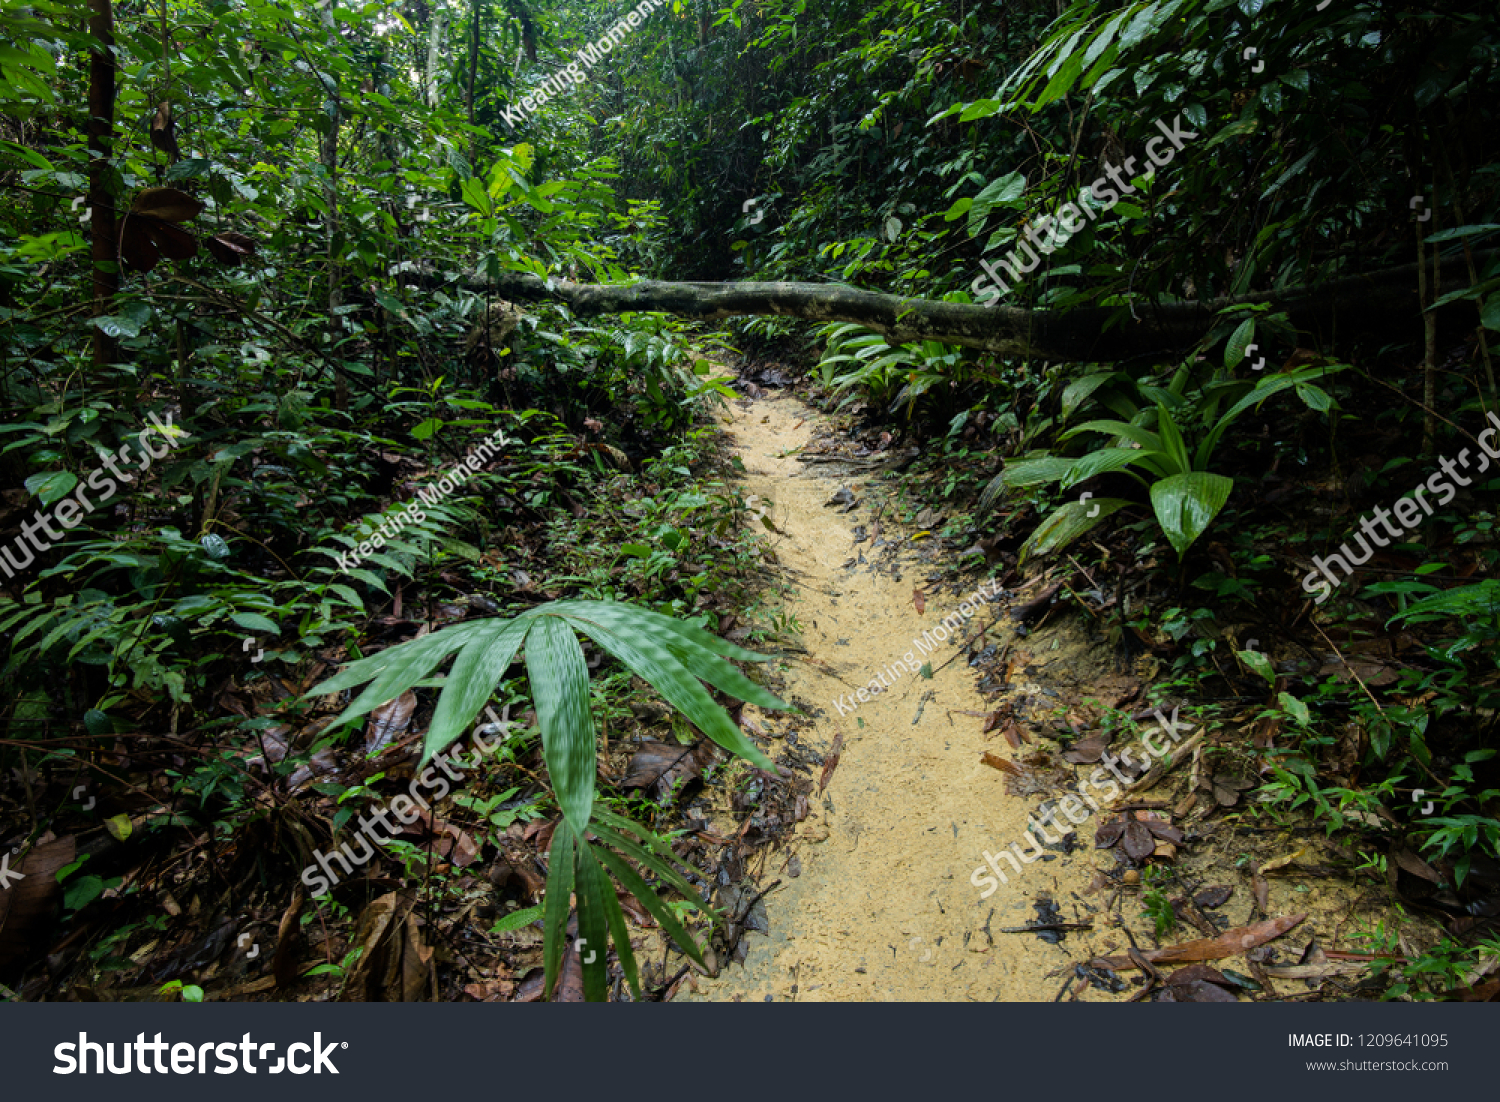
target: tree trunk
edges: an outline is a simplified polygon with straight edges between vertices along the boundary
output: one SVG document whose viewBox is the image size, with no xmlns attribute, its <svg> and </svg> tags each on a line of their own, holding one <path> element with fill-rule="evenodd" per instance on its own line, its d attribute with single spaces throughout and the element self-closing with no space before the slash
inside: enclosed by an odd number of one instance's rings
<svg viewBox="0 0 1500 1102">
<path fill-rule="evenodd" d="M 89 0 L 89 29 L 97 44 L 90 54 L 90 78 L 88 98 L 89 180 L 88 205 L 93 271 L 92 287 L 93 317 L 113 314 L 115 296 L 119 287 L 117 225 L 110 159 L 112 153 L 113 121 L 116 92 L 116 75 L 111 0 Z M 101 368 L 116 360 L 118 342 L 96 326 L 92 336 L 93 365 Z"/>
<path fill-rule="evenodd" d="M 1389 334 L 1409 341 L 1411 320 L 1421 312 L 1417 265 L 1413 264 L 1291 288 L 1206 301 L 1178 301 L 1122 307 L 1085 307 L 1062 311 L 950 303 L 876 293 L 843 286 L 801 283 L 689 283 L 642 281 L 632 285 L 593 285 L 553 279 L 550 288 L 534 275 L 504 272 L 491 285 L 495 294 L 514 301 L 562 301 L 580 315 L 655 311 L 708 320 L 740 316 L 782 316 L 818 322 L 854 322 L 881 333 L 893 344 L 930 339 L 1008 355 L 1032 356 L 1056 361 L 1101 362 L 1185 351 L 1201 340 L 1222 308 L 1267 303 L 1285 312 L 1310 343 L 1330 345 L 1337 333 L 1358 333 L 1362 338 Z M 1432 296 L 1467 286 L 1462 252 L 1444 259 L 1442 284 Z M 1473 258 L 1479 267 L 1500 253 L 1492 249 Z M 465 282 L 477 291 L 485 284 L 476 278 Z M 423 283 L 434 288 L 442 282 L 430 278 Z"/>
<path fill-rule="evenodd" d="M 430 108 L 435 108 L 440 101 L 439 75 L 446 11 L 439 8 L 431 11 L 425 74 L 427 103 Z"/>
<path fill-rule="evenodd" d="M 343 332 L 344 320 L 338 309 L 342 306 L 342 295 L 337 182 L 338 162 L 338 143 L 341 118 L 339 91 L 336 85 L 324 89 L 328 99 L 328 128 L 322 144 L 321 157 L 326 176 L 325 189 L 325 228 L 328 270 L 327 303 L 329 314 L 330 357 L 333 364 L 335 383 L 335 408 L 342 411 L 348 409 L 349 393 L 348 379 L 338 348 Z M 335 11 L 336 0 L 324 0 L 320 5 L 321 22 L 330 40 L 330 48 L 337 48 L 338 32 Z"/>
</svg>

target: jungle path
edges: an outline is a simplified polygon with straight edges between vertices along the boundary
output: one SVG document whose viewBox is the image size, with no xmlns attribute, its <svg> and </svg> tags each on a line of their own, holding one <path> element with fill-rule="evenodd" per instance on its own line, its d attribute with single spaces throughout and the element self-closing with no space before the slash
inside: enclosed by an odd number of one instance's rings
<svg viewBox="0 0 1500 1102">
<path fill-rule="evenodd" d="M 976 676 L 959 648 L 986 627 L 985 643 L 1003 644 L 1014 637 L 1004 611 L 1012 599 L 1002 594 L 925 658 L 934 675 L 900 674 L 886 691 L 848 712 L 855 690 L 888 669 L 978 588 L 987 572 L 972 568 L 960 593 L 935 592 L 926 576 L 945 566 L 934 539 L 914 540 L 887 516 L 882 533 L 864 491 L 872 469 L 798 461 L 797 450 L 832 431 L 826 418 L 790 395 L 736 403 L 731 436 L 746 470 L 744 490 L 774 504 L 767 510 L 779 533 L 767 533 L 794 593 L 785 609 L 800 621 L 806 654 L 785 661 L 785 696 L 816 719 L 792 736 L 824 753 L 842 733 L 842 754 L 825 792 L 809 796 L 810 813 L 786 848 L 776 849 L 758 876 L 763 887 L 779 877 L 784 885 L 765 897 L 771 934 L 748 933 L 745 965 L 727 964 L 716 979 L 697 979 L 698 999 L 1051 1001 L 1072 973 L 1072 963 L 1124 940 L 1101 923 L 1090 933 L 1069 933 L 1063 944 L 1049 944 L 1032 933 L 1001 933 L 1036 919 L 1035 899 L 1050 895 L 1068 923 L 1103 919 L 1103 896 L 1083 894 L 1093 877 L 1092 819 L 1077 830 L 1083 851 L 1029 864 L 985 900 L 970 879 L 984 855 L 1020 840 L 1038 800 L 1005 794 L 1005 775 L 981 762 L 985 751 L 1009 758 L 1007 742 L 975 715 L 995 708 L 975 690 Z M 746 706 L 744 717 L 777 737 L 773 757 L 792 728 L 785 716 Z M 851 490 L 861 503 L 847 514 L 826 503 L 839 489 Z M 925 589 L 925 614 L 918 614 L 912 591 Z M 1043 692 L 1037 685 L 1007 684 L 1004 691 Z M 789 854 L 800 862 L 800 875 L 790 876 Z"/>
</svg>

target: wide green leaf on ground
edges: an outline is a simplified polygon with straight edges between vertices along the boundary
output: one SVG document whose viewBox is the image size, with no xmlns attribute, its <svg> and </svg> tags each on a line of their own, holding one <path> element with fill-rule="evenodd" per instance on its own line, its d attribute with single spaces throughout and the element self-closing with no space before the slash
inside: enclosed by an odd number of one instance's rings
<svg viewBox="0 0 1500 1102">
<path fill-rule="evenodd" d="M 1153 484 L 1151 490 L 1152 505 L 1160 525 L 1180 557 L 1207 528 L 1226 503 L 1234 485 L 1232 478 L 1207 472 L 1191 472 L 1171 476 Z"/>
</svg>

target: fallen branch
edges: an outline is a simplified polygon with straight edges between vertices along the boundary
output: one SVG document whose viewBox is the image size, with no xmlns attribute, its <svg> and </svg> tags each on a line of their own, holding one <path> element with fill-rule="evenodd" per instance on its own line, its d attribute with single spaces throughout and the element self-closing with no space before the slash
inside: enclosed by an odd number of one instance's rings
<svg viewBox="0 0 1500 1102">
<path fill-rule="evenodd" d="M 1068 362 L 1097 362 L 1186 350 L 1201 339 L 1221 310 L 1264 303 L 1287 313 L 1294 328 L 1310 333 L 1314 341 L 1329 342 L 1337 330 L 1357 331 L 1366 338 L 1378 334 L 1407 335 L 1413 320 L 1421 315 L 1415 263 L 1367 273 L 1331 278 L 1319 276 L 1300 286 L 1203 301 L 1171 301 L 1049 310 L 953 303 L 873 292 L 842 285 L 783 282 L 724 283 L 640 281 L 633 284 L 595 285 L 506 271 L 487 283 L 474 278 L 458 281 L 514 301 L 559 301 L 580 315 L 661 312 L 710 321 L 741 316 L 780 316 L 822 323 L 852 321 L 882 334 L 893 344 L 930 339 L 1002 354 L 1027 355 Z M 1469 286 L 1463 255 L 1456 250 L 1446 260 L 1438 295 Z M 430 290 L 448 282 L 430 273 L 416 280 Z M 1488 250 L 1473 257 L 1479 266 L 1500 254 L 1500 250 Z"/>
</svg>

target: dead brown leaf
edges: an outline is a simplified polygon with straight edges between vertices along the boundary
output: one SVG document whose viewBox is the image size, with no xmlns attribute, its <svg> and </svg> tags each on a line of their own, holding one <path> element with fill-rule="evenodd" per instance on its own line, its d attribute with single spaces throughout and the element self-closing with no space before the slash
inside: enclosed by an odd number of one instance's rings
<svg viewBox="0 0 1500 1102">
<path fill-rule="evenodd" d="M 173 223 L 191 220 L 204 210 L 204 203 L 173 187 L 154 187 L 145 189 L 135 196 L 130 209 L 130 216 L 147 216 Z"/>
<path fill-rule="evenodd" d="M 1200 939 L 1161 949 L 1146 951 L 1144 955 L 1154 964 L 1188 962 L 1218 959 L 1234 956 L 1281 936 L 1306 918 L 1306 913 L 1269 919 L 1254 925 L 1233 929 L 1215 938 Z M 1116 971 L 1135 967 L 1134 962 L 1127 956 L 1097 958 L 1091 966 L 1109 968 Z"/>
<path fill-rule="evenodd" d="M 700 742 L 690 746 L 652 740 L 641 743 L 630 761 L 622 787 L 653 788 L 659 797 L 663 797 L 698 777 L 705 766 L 711 762 L 711 750 Z"/>
<path fill-rule="evenodd" d="M 366 729 L 365 750 L 367 756 L 374 756 L 384 749 L 409 727 L 417 705 L 417 699 L 413 690 L 408 690 L 399 697 L 380 706 L 372 712 Z"/>
<path fill-rule="evenodd" d="M 1125 824 L 1121 841 L 1121 847 L 1126 854 L 1134 860 L 1139 861 L 1151 855 L 1155 848 L 1155 843 L 1149 830 L 1143 822 L 1132 820 Z"/>
<path fill-rule="evenodd" d="M 837 732 L 829 752 L 825 759 L 820 777 L 819 790 L 820 794 L 826 789 L 840 760 L 844 736 L 842 732 Z"/>
<path fill-rule="evenodd" d="M 1088 764 L 1098 762 L 1110 744 L 1110 740 L 1104 735 L 1094 735 L 1074 741 L 1062 755 L 1064 760 L 1072 764 Z"/>
<path fill-rule="evenodd" d="M 7 869 L 13 881 L 10 886 L 0 889 L 0 972 L 35 954 L 37 940 L 46 936 L 52 925 L 52 912 L 62 889 L 56 878 L 56 872 L 76 859 L 75 837 L 69 835 L 34 847 L 17 865 L 7 852 Z M 22 879 L 13 880 L 18 872 Z"/>
<path fill-rule="evenodd" d="M 154 116 L 150 128 L 150 139 L 153 146 L 167 154 L 170 160 L 174 162 L 182 156 L 175 137 L 175 124 L 170 102 L 161 102 Z"/>
<path fill-rule="evenodd" d="M 982 754 L 982 762 L 987 765 L 1002 772 L 1018 777 L 1023 775 L 1023 771 L 1011 761 L 987 751 Z"/>
<path fill-rule="evenodd" d="M 1232 886 L 1219 885 L 1203 889 L 1194 896 L 1194 901 L 1200 908 L 1209 909 L 1215 909 L 1227 902 L 1234 892 Z"/>
</svg>

